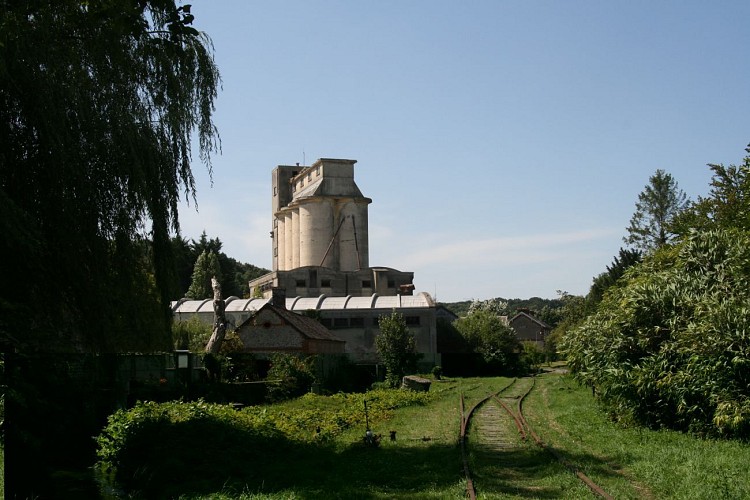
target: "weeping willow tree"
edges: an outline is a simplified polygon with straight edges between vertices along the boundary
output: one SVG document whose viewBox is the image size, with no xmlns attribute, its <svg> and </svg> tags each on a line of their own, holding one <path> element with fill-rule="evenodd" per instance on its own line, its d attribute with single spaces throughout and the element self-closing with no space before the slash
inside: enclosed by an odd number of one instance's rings
<svg viewBox="0 0 750 500">
<path fill-rule="evenodd" d="M 5 341 L 19 346 L 74 350 L 152 350 L 170 347 L 168 303 L 174 275 L 169 237 L 179 232 L 178 203 L 182 195 L 195 200 L 195 185 L 191 165 L 193 144 L 198 144 L 198 156 L 211 175 L 211 154 L 218 152 L 218 133 L 211 119 L 220 79 L 210 39 L 192 26 L 194 19 L 189 5 L 179 6 L 172 0 L 110 0 L 102 3 L 68 0 L 5 0 L 0 11 L 0 210 L 1 252 L 0 333 Z"/>
</svg>

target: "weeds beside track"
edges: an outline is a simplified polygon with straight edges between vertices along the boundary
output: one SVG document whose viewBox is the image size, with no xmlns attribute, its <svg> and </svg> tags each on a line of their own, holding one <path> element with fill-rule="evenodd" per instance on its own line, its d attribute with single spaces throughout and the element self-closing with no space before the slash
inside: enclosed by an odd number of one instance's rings
<svg viewBox="0 0 750 500">
<path fill-rule="evenodd" d="M 519 440 L 525 442 L 529 434 L 536 445 L 550 453 L 554 458 L 568 469 L 595 494 L 606 499 L 613 498 L 571 462 L 554 449 L 546 445 L 531 427 L 523 414 L 523 401 L 535 386 L 535 377 L 525 377 L 520 379 L 515 379 L 509 384 L 474 404 L 469 411 L 465 411 L 465 401 L 461 395 L 461 425 L 460 442 L 467 487 L 467 496 L 471 499 L 476 499 L 476 489 L 470 468 L 469 452 L 467 441 L 467 435 L 470 429 L 481 436 L 475 436 L 483 442 L 485 449 L 492 451 L 505 450 L 518 446 Z M 509 436 L 507 420 L 516 426 L 517 436 Z M 479 456 L 483 460 L 493 460 L 493 453 L 486 453 Z"/>
</svg>

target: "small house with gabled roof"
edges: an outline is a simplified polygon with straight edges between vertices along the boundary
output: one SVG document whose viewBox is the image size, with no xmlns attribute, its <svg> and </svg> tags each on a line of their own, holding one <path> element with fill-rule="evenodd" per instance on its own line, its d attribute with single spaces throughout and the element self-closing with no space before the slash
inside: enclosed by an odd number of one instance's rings
<svg viewBox="0 0 750 500">
<path fill-rule="evenodd" d="M 280 300 L 271 300 L 262 306 L 237 327 L 236 331 L 244 346 L 245 352 L 257 352 L 261 353 L 276 352 L 282 352 L 308 354 L 327 354 L 344 353 L 346 342 L 333 334 L 323 325 L 315 319 L 287 310 L 285 306 L 285 297 L 279 297 Z"/>
<path fill-rule="evenodd" d="M 552 327 L 529 313 L 524 311 L 520 311 L 508 321 L 508 325 L 515 331 L 517 340 L 524 342 L 533 342 L 540 348 L 544 346 L 546 337 L 551 333 Z"/>
</svg>

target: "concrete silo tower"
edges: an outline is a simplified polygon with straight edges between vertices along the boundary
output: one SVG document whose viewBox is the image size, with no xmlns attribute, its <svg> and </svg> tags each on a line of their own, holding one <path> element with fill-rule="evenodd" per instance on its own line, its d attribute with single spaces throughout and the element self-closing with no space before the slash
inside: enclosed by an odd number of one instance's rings
<svg viewBox="0 0 750 500">
<path fill-rule="evenodd" d="M 364 197 L 354 181 L 354 160 L 322 158 L 310 166 L 279 166 L 272 171 L 273 271 L 286 271 L 309 266 L 323 267 L 342 272 L 358 271 L 369 267 L 368 219 L 368 206 L 373 200 Z"/>
<path fill-rule="evenodd" d="M 272 271 L 247 283 L 252 294 L 270 298 L 274 288 L 283 288 L 288 297 L 366 297 L 404 295 L 413 295 L 413 273 L 382 266 L 371 267 L 369 260 L 368 207 L 372 200 L 364 196 L 354 181 L 354 165 L 357 160 L 323 158 L 316 161 L 310 166 L 277 166 L 272 172 Z"/>
</svg>

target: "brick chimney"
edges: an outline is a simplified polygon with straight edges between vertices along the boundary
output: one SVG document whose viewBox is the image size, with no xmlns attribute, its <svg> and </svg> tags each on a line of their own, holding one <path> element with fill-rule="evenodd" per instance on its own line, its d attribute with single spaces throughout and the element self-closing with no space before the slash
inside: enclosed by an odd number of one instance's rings
<svg viewBox="0 0 750 500">
<path fill-rule="evenodd" d="M 272 295 L 270 300 L 270 304 L 280 308 L 285 309 L 286 307 L 286 297 L 285 288 L 281 287 L 272 287 Z"/>
</svg>

